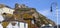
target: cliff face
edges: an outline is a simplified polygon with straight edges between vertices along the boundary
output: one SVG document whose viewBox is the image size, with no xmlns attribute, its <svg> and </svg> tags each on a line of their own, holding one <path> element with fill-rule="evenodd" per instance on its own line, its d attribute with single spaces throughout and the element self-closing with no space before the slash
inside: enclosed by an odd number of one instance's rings
<svg viewBox="0 0 60 28">
<path fill-rule="evenodd" d="M 47 25 L 48 24 L 52 24 L 53 27 L 55 25 L 54 21 L 51 20 L 41 14 L 37 12 L 35 8 L 31 8 L 24 6 L 25 7 L 20 7 L 24 5 L 19 6 L 21 5 L 17 4 L 17 7 L 19 8 L 15 8 L 14 14 L 20 14 L 21 15 L 26 14 L 25 18 L 26 17 L 30 17 L 29 16 L 36 18 L 33 20 L 35 20 L 35 24 L 39 27 L 44 24 Z M 15 6 L 16 6 L 16 5 L 15 4 Z M 23 19 L 23 16 L 22 17 Z"/>
<path fill-rule="evenodd" d="M 2 14 L 5 19 L 4 21 L 10 21 L 14 20 L 15 21 L 16 20 L 20 22 L 20 21 L 27 22 L 28 23 L 28 27 L 31 28 L 35 27 L 33 28 L 38 27 L 39 27 L 44 24 L 47 25 L 52 24 L 53 27 L 55 25 L 54 21 L 53 21 L 49 19 L 43 15 L 37 12 L 35 8 L 31 8 L 26 6 L 23 4 L 24 5 L 15 4 L 15 8 L 13 9 L 15 9 L 13 13 L 14 14 L 4 13 Z M 34 24 L 31 22 L 33 19 L 34 23 Z"/>
</svg>

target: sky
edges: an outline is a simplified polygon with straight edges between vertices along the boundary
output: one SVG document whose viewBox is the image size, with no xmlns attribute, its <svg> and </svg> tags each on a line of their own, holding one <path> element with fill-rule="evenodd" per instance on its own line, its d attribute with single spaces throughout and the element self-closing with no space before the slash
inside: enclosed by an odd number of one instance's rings
<svg viewBox="0 0 60 28">
<path fill-rule="evenodd" d="M 37 11 L 48 18 L 52 20 L 56 23 L 57 23 L 57 14 L 55 6 L 56 7 L 53 3 L 53 12 L 50 12 L 50 9 L 51 3 L 56 2 L 58 3 L 58 10 L 57 8 L 58 12 L 58 24 L 60 24 L 59 20 L 60 21 L 59 17 L 60 19 L 60 12 L 59 14 L 60 10 L 60 5 L 59 7 L 60 3 L 59 4 L 60 0 L 0 0 L 0 4 L 4 4 L 9 6 L 13 8 L 15 7 L 15 3 L 24 4 L 27 6 L 31 7 L 32 8 L 36 8 Z"/>
</svg>

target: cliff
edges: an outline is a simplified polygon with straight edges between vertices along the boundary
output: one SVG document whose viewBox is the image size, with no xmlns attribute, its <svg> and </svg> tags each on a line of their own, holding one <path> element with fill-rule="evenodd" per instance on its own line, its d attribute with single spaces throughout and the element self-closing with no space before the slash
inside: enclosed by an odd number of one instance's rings
<svg viewBox="0 0 60 28">
<path fill-rule="evenodd" d="M 15 7 L 13 12 L 13 14 L 9 14 L 9 13 L 2 13 L 3 18 L 4 17 L 4 21 L 3 22 L 5 21 L 17 21 L 20 22 L 20 21 L 28 23 L 28 26 L 29 28 L 33 28 L 33 27 L 41 27 L 41 25 L 45 24 L 45 25 L 48 25 L 51 24 L 53 26 L 56 25 L 55 22 L 49 19 L 40 13 L 38 13 L 35 8 L 30 8 L 30 7 L 25 6 L 24 4 L 22 5 L 17 4 L 16 2 Z M 32 20 L 35 21 L 33 23 L 31 22 Z M 34 24 L 33 24 L 34 23 Z M 35 25 L 35 26 L 34 26 Z"/>
<path fill-rule="evenodd" d="M 25 18 L 23 17 L 28 18 L 30 15 L 31 17 L 30 18 L 34 17 L 35 18 L 34 21 L 35 19 L 35 24 L 39 27 L 44 24 L 46 25 L 51 24 L 53 27 L 55 25 L 54 21 L 53 21 L 49 19 L 43 15 L 37 12 L 35 8 L 31 8 L 24 6 L 25 7 L 20 7 L 24 5 L 22 5 L 16 4 L 15 7 L 17 6 L 17 8 L 15 8 L 14 14 L 17 14 L 22 15 L 27 14 L 25 16 L 21 16 L 21 18 Z"/>
</svg>

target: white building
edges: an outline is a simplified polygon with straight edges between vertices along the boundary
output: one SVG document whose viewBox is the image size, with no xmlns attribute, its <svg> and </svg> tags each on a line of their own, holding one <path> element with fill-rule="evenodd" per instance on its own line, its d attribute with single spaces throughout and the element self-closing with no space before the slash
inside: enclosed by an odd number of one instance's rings
<svg viewBox="0 0 60 28">
<path fill-rule="evenodd" d="M 28 28 L 28 24 L 26 23 L 20 22 L 18 26 L 18 24 L 17 21 L 14 27 L 10 22 L 6 28 Z M 0 22 L 0 28 L 3 28 L 2 24 Z"/>
<path fill-rule="evenodd" d="M 2 15 L 4 13 L 14 14 L 13 13 L 14 10 L 7 6 L 2 4 L 0 4 L 0 21 L 1 23 L 4 19 Z"/>
<path fill-rule="evenodd" d="M 5 13 L 13 14 L 13 11 L 15 11 L 11 8 L 5 5 L 1 4 L 0 5 L 0 14 Z"/>
</svg>

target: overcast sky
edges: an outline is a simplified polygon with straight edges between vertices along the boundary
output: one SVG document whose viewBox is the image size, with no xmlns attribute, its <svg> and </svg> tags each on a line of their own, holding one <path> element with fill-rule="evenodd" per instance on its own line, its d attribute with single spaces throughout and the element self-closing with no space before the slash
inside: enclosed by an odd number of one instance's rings
<svg viewBox="0 0 60 28">
<path fill-rule="evenodd" d="M 59 1 L 58 2 L 58 10 L 59 10 L 60 10 L 60 5 L 59 7 L 60 3 L 59 2 L 60 0 L 0 0 L 0 3 L 2 3 L 11 7 L 14 8 L 15 4 L 15 3 L 24 4 L 27 6 L 31 7 L 36 8 L 37 11 L 45 16 L 50 19 L 57 23 L 57 22 L 56 9 L 54 5 L 53 7 L 53 12 L 51 14 L 50 9 L 51 3 Z M 59 19 L 60 21 L 59 17 L 60 18 L 60 14 L 57 15 L 59 15 L 58 17 L 59 21 L 58 19 L 58 24 L 60 24 Z M 59 11 L 57 12 L 60 12 L 60 11 Z"/>
</svg>

